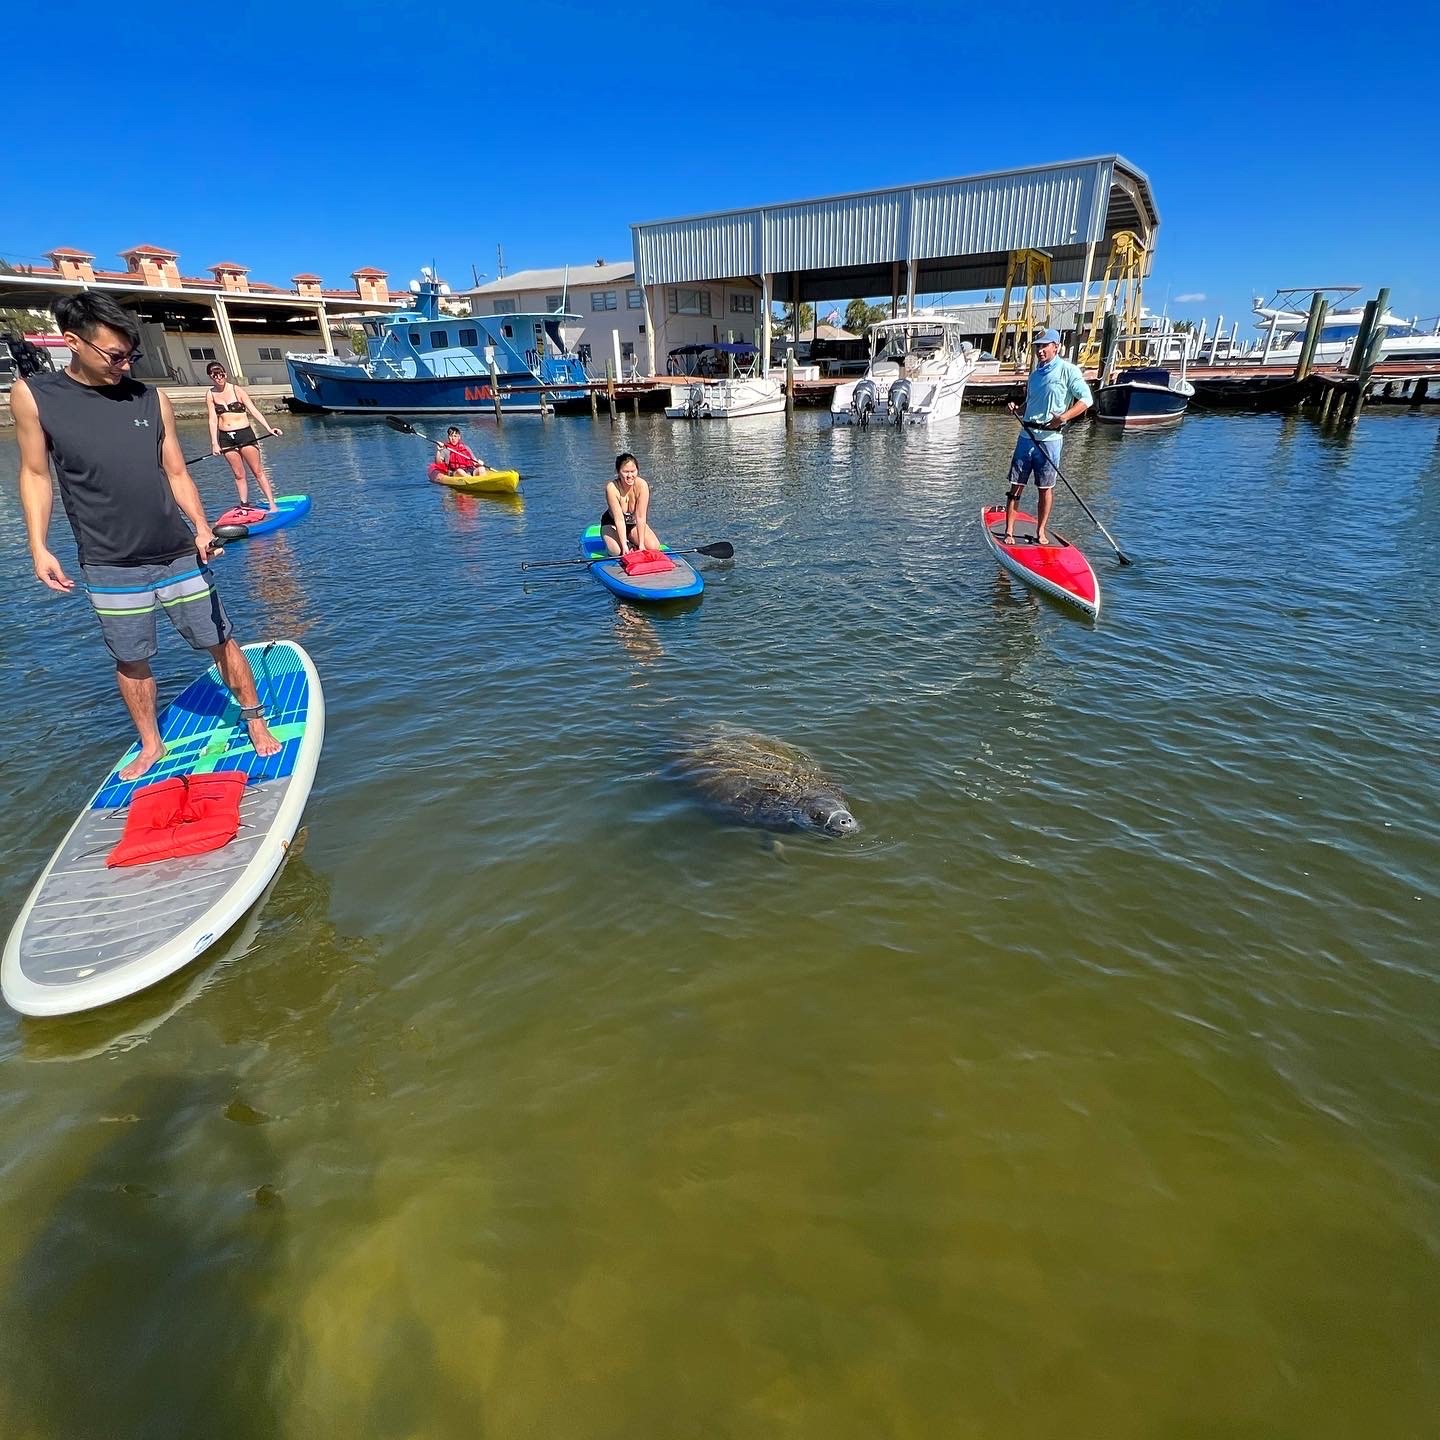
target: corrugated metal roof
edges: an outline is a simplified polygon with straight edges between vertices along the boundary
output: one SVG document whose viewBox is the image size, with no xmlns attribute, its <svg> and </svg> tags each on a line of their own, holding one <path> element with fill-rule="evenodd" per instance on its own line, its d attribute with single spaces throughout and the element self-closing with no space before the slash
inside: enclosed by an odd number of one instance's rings
<svg viewBox="0 0 1440 1440">
<path fill-rule="evenodd" d="M 1114 155 L 961 178 L 633 225 L 635 273 L 643 284 L 666 284 L 746 276 L 803 274 L 807 299 L 890 290 L 890 267 L 896 262 L 917 261 L 917 271 L 953 290 L 989 285 L 1008 252 L 1025 247 L 1050 251 L 1054 281 L 1080 279 L 1085 253 L 1092 240 L 1099 246 L 1120 229 L 1138 229 L 1151 248 L 1160 219 L 1145 175 L 1118 155 Z M 784 298 L 788 280 L 777 286 L 777 298 Z"/>
<path fill-rule="evenodd" d="M 571 286 L 582 287 L 613 283 L 634 275 L 634 263 L 628 261 L 562 267 L 521 270 L 462 292 L 469 295 L 504 294 L 519 291 L 559 289 L 568 281 Z"/>
</svg>

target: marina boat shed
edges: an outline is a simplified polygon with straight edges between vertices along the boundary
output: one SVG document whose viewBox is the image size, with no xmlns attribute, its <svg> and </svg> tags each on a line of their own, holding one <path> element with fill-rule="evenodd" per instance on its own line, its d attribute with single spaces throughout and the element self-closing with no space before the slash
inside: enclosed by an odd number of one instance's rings
<svg viewBox="0 0 1440 1440">
<path fill-rule="evenodd" d="M 205 383 L 204 366 L 219 358 L 236 378 L 256 384 L 285 380 L 284 350 L 315 348 L 317 339 L 326 352 L 335 352 L 332 322 L 343 327 L 348 316 L 402 308 L 410 299 L 408 293 L 389 290 L 385 271 L 366 266 L 353 272 L 354 289 L 324 289 L 321 277 L 305 271 L 292 277 L 290 289 L 251 279 L 248 267 L 233 261 L 218 262 L 205 277 L 182 274 L 176 251 L 142 244 L 122 253 L 125 270 L 98 268 L 91 252 L 64 246 L 46 253 L 47 265 L 4 266 L 0 271 L 0 307 L 44 311 L 61 295 L 100 289 L 135 313 L 144 354 L 134 372 L 138 378 L 187 385 Z"/>
<path fill-rule="evenodd" d="M 763 355 L 769 355 L 771 303 L 819 302 L 889 294 L 896 310 L 903 295 L 911 309 L 916 295 L 1003 288 L 1012 251 L 1038 250 L 1050 255 L 1052 283 L 1080 283 L 1082 295 L 1109 253 L 1110 242 L 1121 230 L 1135 233 L 1143 248 L 1147 273 L 1160 220 L 1147 176 L 1119 155 L 1111 155 L 817 199 L 784 202 L 632 225 L 636 280 L 646 301 L 650 371 L 655 373 L 652 314 L 681 301 L 690 287 L 719 280 L 751 276 L 762 286 Z"/>
</svg>

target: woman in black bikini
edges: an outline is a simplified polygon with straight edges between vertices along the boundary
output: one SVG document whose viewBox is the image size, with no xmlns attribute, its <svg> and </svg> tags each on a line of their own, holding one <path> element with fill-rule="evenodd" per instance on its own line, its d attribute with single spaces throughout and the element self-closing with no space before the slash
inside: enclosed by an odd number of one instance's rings
<svg viewBox="0 0 1440 1440">
<path fill-rule="evenodd" d="M 648 482 L 639 475 L 638 465 L 633 455 L 627 452 L 617 455 L 615 478 L 606 485 L 606 508 L 600 516 L 601 534 L 611 555 L 621 555 L 632 549 L 660 549 L 662 543 L 648 524 L 650 489 Z"/>
<path fill-rule="evenodd" d="M 254 430 L 247 420 L 247 413 L 272 436 L 282 435 L 282 430 L 270 427 L 242 387 L 229 385 L 226 369 L 217 360 L 206 367 L 213 387 L 207 408 L 213 455 L 224 455 L 232 471 L 242 507 L 248 506 L 248 489 L 247 466 L 263 491 L 269 511 L 275 511 L 276 505 L 272 485 L 267 475 Z"/>
</svg>

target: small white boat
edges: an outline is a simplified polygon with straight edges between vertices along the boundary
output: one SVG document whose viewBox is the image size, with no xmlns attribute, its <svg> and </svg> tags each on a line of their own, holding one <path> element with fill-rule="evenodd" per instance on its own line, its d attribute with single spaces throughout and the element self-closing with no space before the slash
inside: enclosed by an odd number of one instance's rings
<svg viewBox="0 0 1440 1440">
<path fill-rule="evenodd" d="M 665 414 L 672 419 L 730 419 L 779 413 L 786 407 L 782 380 L 759 373 L 757 348 L 752 344 L 719 342 L 708 347 L 700 347 L 706 365 L 723 364 L 729 372 L 712 378 L 702 378 L 685 385 L 671 387 L 671 405 L 666 408 Z"/>
<path fill-rule="evenodd" d="M 959 416 L 966 382 L 976 370 L 980 359 L 972 346 L 964 340 L 960 323 L 944 311 L 916 311 L 913 315 L 880 321 L 869 327 L 872 358 L 863 378 L 837 386 L 831 405 L 832 423 L 866 426 L 873 420 L 896 424 L 929 424 Z"/>
</svg>

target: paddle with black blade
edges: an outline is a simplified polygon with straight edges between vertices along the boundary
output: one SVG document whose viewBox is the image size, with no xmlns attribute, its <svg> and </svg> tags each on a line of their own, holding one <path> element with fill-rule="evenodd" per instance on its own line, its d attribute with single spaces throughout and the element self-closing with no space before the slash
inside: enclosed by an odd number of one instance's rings
<svg viewBox="0 0 1440 1440">
<path fill-rule="evenodd" d="M 732 559 L 735 553 L 733 543 L 726 541 L 718 541 L 704 545 L 683 548 L 669 547 L 662 553 L 674 555 L 695 554 L 725 560 Z M 591 565 L 615 560 L 620 557 L 608 554 L 603 555 L 574 557 L 569 559 L 523 562 L 518 566 L 521 570 L 578 565 Z"/>
<path fill-rule="evenodd" d="M 394 415 L 386 415 L 385 420 L 387 425 L 398 433 L 413 436 L 420 439 L 422 443 L 431 447 L 432 451 L 443 446 L 444 442 L 432 440 L 413 426 Z M 480 470 L 475 473 L 483 472 L 489 468 L 477 459 L 476 463 Z"/>
<path fill-rule="evenodd" d="M 393 415 L 384 416 L 387 425 L 398 433 L 413 436 L 433 448 L 439 443 L 431 440 L 412 425 Z"/>
<path fill-rule="evenodd" d="M 1066 486 L 1072 496 L 1091 519 L 1114 550 L 1121 565 L 1128 566 L 1134 563 L 1121 549 L 1105 527 L 1067 479 L 1057 463 L 1050 459 L 1047 451 L 1047 462 Z M 1041 439 L 1020 414 L 1015 414 L 1016 421 L 1036 445 L 1044 448 Z"/>
</svg>

